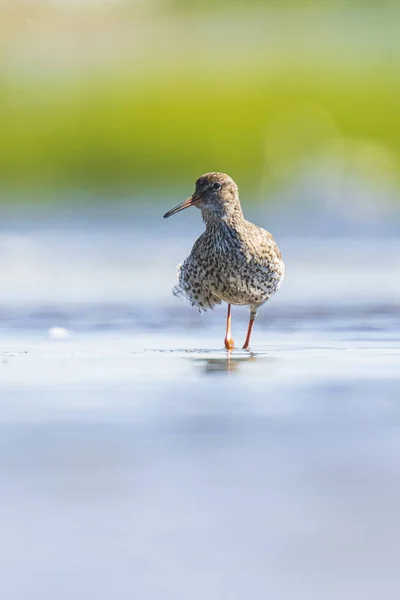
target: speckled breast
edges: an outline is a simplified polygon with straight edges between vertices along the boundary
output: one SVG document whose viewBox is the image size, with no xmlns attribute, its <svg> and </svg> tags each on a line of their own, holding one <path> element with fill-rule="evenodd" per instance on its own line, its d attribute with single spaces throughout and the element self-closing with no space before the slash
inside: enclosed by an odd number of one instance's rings
<svg viewBox="0 0 400 600">
<path fill-rule="evenodd" d="M 266 266 L 259 264 L 255 259 L 247 260 L 246 257 L 241 256 L 234 262 L 222 259 L 213 261 L 213 267 L 204 270 L 204 277 L 208 279 L 208 285 L 213 293 L 222 299 L 233 304 L 262 304 L 270 297 L 277 292 L 282 282 L 284 274 L 284 266 L 282 260 L 278 260 Z"/>
<path fill-rule="evenodd" d="M 196 306 L 202 310 L 211 308 L 222 300 L 232 304 L 247 305 L 260 305 L 277 292 L 282 282 L 284 274 L 284 262 L 277 256 L 265 266 L 254 258 L 250 258 L 238 250 L 233 253 L 232 248 L 229 253 L 217 252 L 192 255 L 185 261 L 180 270 L 179 277 L 179 288 L 189 299 Z"/>
</svg>

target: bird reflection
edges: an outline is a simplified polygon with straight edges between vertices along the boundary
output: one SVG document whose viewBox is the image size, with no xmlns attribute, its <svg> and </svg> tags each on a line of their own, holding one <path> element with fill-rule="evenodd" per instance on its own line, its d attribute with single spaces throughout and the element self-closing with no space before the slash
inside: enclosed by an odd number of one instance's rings
<svg viewBox="0 0 400 600">
<path fill-rule="evenodd" d="M 230 373 L 238 370 L 243 363 L 248 363 L 256 361 L 256 356 L 250 353 L 246 356 L 237 357 L 233 357 L 229 351 L 225 356 L 210 358 L 198 359 L 198 361 L 203 367 L 205 375 L 217 375 L 223 373 Z"/>
</svg>

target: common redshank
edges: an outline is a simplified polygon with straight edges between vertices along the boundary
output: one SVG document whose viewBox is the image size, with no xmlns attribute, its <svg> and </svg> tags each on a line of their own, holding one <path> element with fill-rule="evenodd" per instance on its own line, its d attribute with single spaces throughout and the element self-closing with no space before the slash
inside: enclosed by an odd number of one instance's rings
<svg viewBox="0 0 400 600">
<path fill-rule="evenodd" d="M 215 172 L 203 175 L 196 181 L 194 194 L 163 216 L 167 218 L 188 207 L 195 206 L 201 210 L 206 227 L 204 232 L 196 241 L 188 258 L 178 266 L 178 284 L 174 289 L 174 295 L 184 295 L 200 312 L 210 309 L 224 301 L 228 304 L 225 338 L 224 342 L 226 350 L 232 350 L 234 346 L 231 330 L 231 305 L 249 305 L 250 315 L 246 339 L 243 348 L 249 349 L 251 333 L 258 308 L 278 291 L 283 280 L 285 267 L 280 251 L 272 235 L 267 231 L 246 220 L 243 215 L 236 183 L 226 174 Z"/>
</svg>

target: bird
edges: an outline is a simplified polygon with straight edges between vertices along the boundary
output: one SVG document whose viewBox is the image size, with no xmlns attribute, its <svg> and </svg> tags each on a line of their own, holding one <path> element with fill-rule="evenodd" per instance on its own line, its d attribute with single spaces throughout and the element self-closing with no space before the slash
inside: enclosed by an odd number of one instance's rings
<svg viewBox="0 0 400 600">
<path fill-rule="evenodd" d="M 203 175 L 196 180 L 194 192 L 189 198 L 167 212 L 163 218 L 168 218 L 185 209 L 194 206 L 201 210 L 202 218 L 205 224 L 205 230 L 194 244 L 189 256 L 177 267 L 178 283 L 173 289 L 174 295 L 186 297 L 200 312 L 204 312 L 223 302 L 228 303 L 224 347 L 231 352 L 235 347 L 231 331 L 231 305 L 247 305 L 250 309 L 249 323 L 243 349 L 249 350 L 252 330 L 259 307 L 278 291 L 284 278 L 285 267 L 279 247 L 271 233 L 245 219 L 240 203 L 238 187 L 232 178 L 226 174 L 218 172 L 211 172 Z"/>
</svg>

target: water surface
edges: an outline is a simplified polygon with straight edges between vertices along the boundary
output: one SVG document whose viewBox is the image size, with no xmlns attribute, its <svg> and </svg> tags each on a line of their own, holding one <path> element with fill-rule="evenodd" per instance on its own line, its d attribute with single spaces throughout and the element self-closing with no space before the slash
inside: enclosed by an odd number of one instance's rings
<svg viewBox="0 0 400 600">
<path fill-rule="evenodd" d="M 171 295 L 176 263 L 184 257 L 202 226 L 190 219 L 162 230 L 164 223 L 131 216 L 121 219 L 7 223 L 0 238 L 2 270 L 0 368 L 0 497 L 2 520 L 0 579 L 4 598 L 63 598 L 217 599 L 399 598 L 398 563 L 400 524 L 400 316 L 399 242 L 392 239 L 359 239 L 279 237 L 287 264 L 287 277 L 280 293 L 262 309 L 256 322 L 251 352 L 222 350 L 225 315 L 223 307 L 203 317 Z M 245 337 L 248 316 L 245 308 L 233 307 L 233 334 L 239 348 Z M 67 329 L 69 337 L 53 340 L 48 331 L 55 326 Z"/>
</svg>

